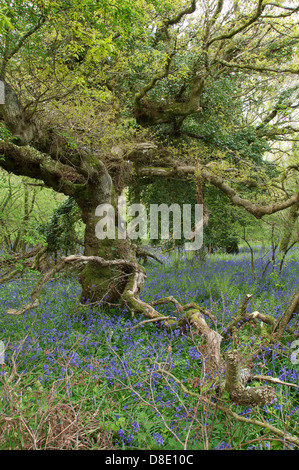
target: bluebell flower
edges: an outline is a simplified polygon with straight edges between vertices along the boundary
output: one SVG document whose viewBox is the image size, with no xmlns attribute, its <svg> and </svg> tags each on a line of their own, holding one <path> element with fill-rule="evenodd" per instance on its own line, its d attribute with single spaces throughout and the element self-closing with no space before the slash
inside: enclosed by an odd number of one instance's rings
<svg viewBox="0 0 299 470">
<path fill-rule="evenodd" d="M 220 450 L 231 449 L 231 446 L 226 442 L 222 441 L 219 445 L 214 448 L 214 450 Z"/>
<path fill-rule="evenodd" d="M 136 432 L 139 430 L 140 430 L 140 426 L 138 422 L 134 421 L 132 424 L 133 431 Z"/>
<path fill-rule="evenodd" d="M 124 442 L 125 440 L 125 432 L 124 430 L 120 428 L 118 431 L 118 432 L 121 442 Z"/>
<path fill-rule="evenodd" d="M 158 445 L 162 445 L 164 444 L 164 440 L 162 436 L 157 432 L 156 431 L 153 435 L 154 440 L 155 440 Z"/>
</svg>

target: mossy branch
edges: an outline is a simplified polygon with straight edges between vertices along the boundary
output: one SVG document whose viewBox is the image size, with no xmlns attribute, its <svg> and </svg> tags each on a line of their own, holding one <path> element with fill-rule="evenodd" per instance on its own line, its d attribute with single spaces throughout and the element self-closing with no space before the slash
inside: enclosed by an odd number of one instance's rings
<svg viewBox="0 0 299 470">
<path fill-rule="evenodd" d="M 229 393 L 231 400 L 239 404 L 246 405 L 261 405 L 270 403 L 276 398 L 276 392 L 271 386 L 255 387 L 246 387 L 246 383 L 248 382 L 250 375 L 249 371 L 242 369 L 241 368 L 242 359 L 238 351 L 234 350 L 228 352 L 226 355 L 227 362 L 226 377 L 225 388 Z"/>
</svg>

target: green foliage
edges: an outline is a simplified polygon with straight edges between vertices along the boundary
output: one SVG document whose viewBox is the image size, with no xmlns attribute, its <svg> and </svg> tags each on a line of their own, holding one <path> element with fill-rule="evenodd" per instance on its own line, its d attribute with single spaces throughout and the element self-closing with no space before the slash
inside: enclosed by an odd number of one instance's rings
<svg viewBox="0 0 299 470">
<path fill-rule="evenodd" d="M 80 226 L 76 225 L 79 219 L 79 209 L 74 198 L 69 197 L 55 209 L 48 222 L 38 228 L 41 234 L 45 239 L 47 244 L 47 252 L 54 253 L 62 252 L 65 254 L 78 252 L 78 243 L 80 235 Z"/>
<path fill-rule="evenodd" d="M 41 225 L 45 224 L 51 213 L 58 203 L 60 197 L 55 195 L 52 191 L 41 186 L 36 182 L 29 181 L 25 178 L 17 177 L 2 171 L 0 174 L 0 238 L 2 247 L 10 251 L 21 251 L 28 247 L 33 247 L 39 244 L 45 244 L 45 238 L 40 229 Z"/>
<path fill-rule="evenodd" d="M 253 218 L 229 203 L 226 196 L 219 190 L 210 185 L 204 186 L 204 199 L 209 215 L 209 220 L 208 225 L 204 227 L 203 240 L 205 247 L 224 250 L 237 245 L 243 234 L 244 227 L 255 225 Z M 192 204 L 192 228 L 195 223 L 194 206 L 197 202 L 196 197 L 196 186 L 195 181 L 191 179 L 184 181 L 174 178 L 156 178 L 147 184 L 135 182 L 129 187 L 128 197 L 130 203 L 140 202 L 146 206 L 148 214 L 150 210 L 150 204 L 161 204 L 167 202 L 168 205 L 175 204 L 179 204 L 183 214 L 183 204 Z M 170 240 L 169 245 L 182 246 L 185 241 L 183 238 L 179 240 Z M 173 221 L 171 217 L 170 222 L 170 233 L 172 233 L 173 227 Z M 161 244 L 161 239 L 151 241 L 154 244 Z M 158 227 L 161 233 L 161 222 Z"/>
<path fill-rule="evenodd" d="M 10 131 L 1 123 L 0 124 L 0 140 L 8 141 L 12 140 L 13 137 Z"/>
</svg>

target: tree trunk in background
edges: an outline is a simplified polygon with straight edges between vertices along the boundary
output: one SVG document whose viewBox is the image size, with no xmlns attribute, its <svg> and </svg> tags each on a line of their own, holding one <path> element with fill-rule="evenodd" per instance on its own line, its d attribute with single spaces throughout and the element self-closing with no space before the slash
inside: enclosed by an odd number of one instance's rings
<svg viewBox="0 0 299 470">
<path fill-rule="evenodd" d="M 238 244 L 237 242 L 233 242 L 227 246 L 226 247 L 226 253 L 229 254 L 237 254 L 239 253 L 239 249 Z"/>
<path fill-rule="evenodd" d="M 299 209 L 299 203 L 296 203 L 290 208 L 289 213 L 289 217 L 283 233 L 282 236 L 280 243 L 280 251 L 284 253 L 287 251 L 291 240 L 292 235 L 294 231 L 298 217 Z"/>
</svg>

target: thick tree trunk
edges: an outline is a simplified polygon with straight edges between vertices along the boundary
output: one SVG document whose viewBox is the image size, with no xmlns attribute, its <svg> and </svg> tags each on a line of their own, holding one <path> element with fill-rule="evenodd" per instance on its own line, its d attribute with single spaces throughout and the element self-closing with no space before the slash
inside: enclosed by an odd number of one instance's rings
<svg viewBox="0 0 299 470">
<path fill-rule="evenodd" d="M 80 194 L 77 202 L 81 210 L 83 222 L 85 223 L 84 250 L 84 256 L 97 256 L 107 260 L 116 260 L 118 259 L 135 260 L 134 250 L 126 239 L 118 239 L 117 222 L 115 225 L 115 238 L 106 238 L 102 240 L 96 237 L 96 226 L 99 221 L 99 217 L 95 215 L 97 207 L 102 204 L 110 204 L 114 206 L 112 181 L 107 171 L 99 172 L 98 180 L 93 184 L 89 184 L 88 190 Z M 113 265 L 101 265 L 93 261 L 89 261 L 84 267 L 79 276 L 79 281 L 82 287 L 81 302 L 99 302 L 103 301 L 111 303 L 115 303 L 119 301 L 125 288 L 128 278 L 129 272 L 127 268 L 123 266 Z M 114 215 L 117 217 L 117 210 Z"/>
<path fill-rule="evenodd" d="M 106 301 L 112 303 L 119 301 L 125 287 L 127 280 L 127 275 L 126 270 L 118 266 L 101 266 L 97 263 L 90 261 L 85 266 L 78 277 L 82 287 L 81 301 L 86 302 L 95 302 Z M 83 219 L 86 225 L 85 234 L 85 243 L 84 256 L 99 256 L 106 260 L 121 259 L 121 258 L 128 259 L 130 254 L 127 240 L 108 239 L 100 240 L 96 238 L 95 229 L 97 219 L 91 211 L 88 214 L 84 214 Z"/>
</svg>

